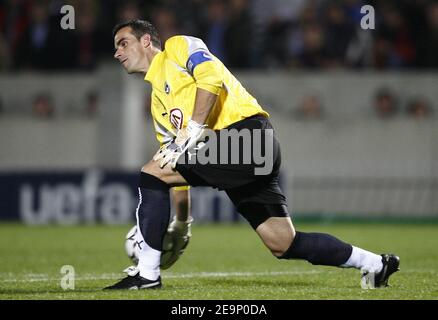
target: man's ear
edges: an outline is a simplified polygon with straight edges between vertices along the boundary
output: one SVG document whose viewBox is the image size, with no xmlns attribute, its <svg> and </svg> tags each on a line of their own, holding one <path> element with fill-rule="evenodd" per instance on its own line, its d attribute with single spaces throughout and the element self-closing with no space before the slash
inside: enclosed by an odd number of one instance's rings
<svg viewBox="0 0 438 320">
<path fill-rule="evenodd" d="M 145 34 L 140 38 L 141 44 L 141 45 L 145 48 L 149 46 L 150 46 L 151 42 L 151 36 L 149 34 Z"/>
</svg>

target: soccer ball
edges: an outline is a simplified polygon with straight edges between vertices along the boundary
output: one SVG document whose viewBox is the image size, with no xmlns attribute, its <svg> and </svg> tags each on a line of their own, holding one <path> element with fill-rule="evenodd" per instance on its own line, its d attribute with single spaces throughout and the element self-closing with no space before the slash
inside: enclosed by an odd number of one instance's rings
<svg viewBox="0 0 438 320">
<path fill-rule="evenodd" d="M 137 226 L 133 226 L 126 235 L 125 240 L 125 251 L 129 258 L 136 264 L 138 263 L 140 247 L 139 248 L 138 233 Z"/>
<path fill-rule="evenodd" d="M 133 263 L 138 264 L 139 258 L 139 253 L 141 249 L 141 245 L 144 244 L 136 225 L 129 230 L 130 231 L 126 234 L 125 241 L 125 251 L 127 255 Z M 166 232 L 163 241 L 163 248 L 161 256 L 161 265 L 167 266 L 169 260 L 172 258 L 173 254 L 172 247 L 173 249 L 173 240 L 171 235 Z"/>
</svg>

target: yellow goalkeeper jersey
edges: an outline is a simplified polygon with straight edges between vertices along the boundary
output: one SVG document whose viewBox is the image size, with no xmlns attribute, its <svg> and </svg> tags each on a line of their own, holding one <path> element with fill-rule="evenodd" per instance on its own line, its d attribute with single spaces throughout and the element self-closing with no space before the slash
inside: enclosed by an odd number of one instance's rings
<svg viewBox="0 0 438 320">
<path fill-rule="evenodd" d="M 222 129 L 238 121 L 254 115 L 259 114 L 269 117 L 268 113 L 262 109 L 255 98 L 251 96 L 234 76 L 230 72 L 221 61 L 211 54 L 202 40 L 191 36 L 174 36 L 166 41 L 164 50 L 155 56 L 144 79 L 152 84 L 151 103 L 151 110 L 157 138 L 161 145 L 171 140 L 179 129 L 185 127 L 193 112 L 197 88 L 201 88 L 218 95 L 217 102 L 210 112 L 206 122 L 209 128 L 215 130 Z"/>
</svg>

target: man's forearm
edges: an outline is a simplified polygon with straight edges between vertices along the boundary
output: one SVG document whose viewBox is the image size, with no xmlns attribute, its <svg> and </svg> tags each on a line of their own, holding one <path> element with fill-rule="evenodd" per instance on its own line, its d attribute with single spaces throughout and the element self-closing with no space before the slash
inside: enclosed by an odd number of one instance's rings
<svg viewBox="0 0 438 320">
<path fill-rule="evenodd" d="M 191 119 L 196 122 L 203 125 L 206 121 L 211 110 L 215 104 L 218 96 L 206 90 L 197 87 L 195 104 L 193 113 Z"/>
<path fill-rule="evenodd" d="M 186 221 L 189 219 L 190 213 L 190 190 L 176 190 L 172 189 L 172 201 L 175 207 L 176 219 L 179 221 Z"/>
</svg>

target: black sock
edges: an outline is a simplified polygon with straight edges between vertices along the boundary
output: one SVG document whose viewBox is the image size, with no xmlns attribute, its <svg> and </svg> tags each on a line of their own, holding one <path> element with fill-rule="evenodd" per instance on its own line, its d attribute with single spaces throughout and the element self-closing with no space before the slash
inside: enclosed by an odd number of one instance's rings
<svg viewBox="0 0 438 320">
<path fill-rule="evenodd" d="M 328 234 L 318 233 L 306 233 L 297 231 L 291 246 L 289 248 L 279 259 L 304 259 L 315 265 L 341 266 L 343 264 L 348 260 L 351 255 L 352 250 L 352 246 Z"/>
<path fill-rule="evenodd" d="M 139 193 L 140 198 L 137 213 L 137 219 L 143 238 L 148 245 L 155 250 L 162 251 L 162 242 L 169 223 L 170 215 L 170 202 L 169 187 L 166 183 L 154 176 L 141 171 L 139 185 Z"/>
</svg>

